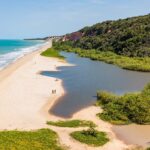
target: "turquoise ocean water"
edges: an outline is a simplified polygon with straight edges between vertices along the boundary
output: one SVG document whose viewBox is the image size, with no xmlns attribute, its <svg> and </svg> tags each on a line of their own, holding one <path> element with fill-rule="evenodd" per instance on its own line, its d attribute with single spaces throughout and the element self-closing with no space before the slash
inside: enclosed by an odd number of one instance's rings
<svg viewBox="0 0 150 150">
<path fill-rule="evenodd" d="M 41 41 L 19 40 L 0 40 L 0 70 L 2 69 L 19 58 L 23 56 L 28 53 L 35 51 L 39 48 L 45 44 L 45 42 Z"/>
</svg>

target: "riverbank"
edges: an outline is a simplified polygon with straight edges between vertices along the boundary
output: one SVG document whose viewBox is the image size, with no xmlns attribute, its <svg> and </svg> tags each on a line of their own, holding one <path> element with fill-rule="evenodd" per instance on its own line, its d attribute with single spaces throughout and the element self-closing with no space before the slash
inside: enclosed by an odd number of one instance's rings
<svg viewBox="0 0 150 150">
<path fill-rule="evenodd" d="M 148 57 L 129 57 L 121 55 L 119 55 L 113 52 L 109 51 L 99 51 L 95 49 L 83 49 L 79 47 L 72 47 L 70 43 L 69 45 L 68 42 L 55 42 L 57 43 L 53 43 L 53 48 L 59 50 L 64 50 L 64 51 L 77 53 L 80 57 L 90 58 L 92 60 L 98 61 L 102 61 L 108 64 L 112 64 L 117 66 L 123 69 L 135 71 L 146 72 L 150 72 L 150 58 Z"/>
</svg>

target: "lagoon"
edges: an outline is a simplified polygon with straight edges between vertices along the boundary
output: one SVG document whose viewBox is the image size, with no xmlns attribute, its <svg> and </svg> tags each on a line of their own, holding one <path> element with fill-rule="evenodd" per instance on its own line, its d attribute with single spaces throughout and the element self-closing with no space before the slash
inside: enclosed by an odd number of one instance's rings
<svg viewBox="0 0 150 150">
<path fill-rule="evenodd" d="M 81 109 L 86 107 L 95 103 L 96 99 L 96 91 L 101 90 L 106 90 L 118 94 L 122 94 L 128 92 L 138 91 L 142 89 L 150 80 L 150 73 L 125 70 L 113 65 L 102 62 L 97 61 L 93 61 L 87 58 L 82 58 L 77 55 L 73 53 L 61 52 L 62 55 L 65 56 L 68 63 L 73 64 L 73 66 L 61 67 L 57 67 L 58 71 L 53 72 L 47 71 L 42 72 L 42 74 L 48 76 L 58 78 L 63 80 L 63 85 L 66 91 L 66 94 L 58 100 L 56 104 L 49 111 L 55 115 L 62 117 L 68 118 Z M 150 130 L 145 133 L 145 128 L 140 126 L 134 125 L 134 131 L 133 129 L 133 125 L 129 126 L 114 126 L 114 131 L 118 137 L 122 139 L 126 142 L 130 144 L 137 144 L 144 145 L 148 146 L 150 137 Z M 150 128 L 150 126 L 146 126 L 146 128 Z M 138 139 L 137 136 L 135 136 L 138 135 Z"/>
</svg>

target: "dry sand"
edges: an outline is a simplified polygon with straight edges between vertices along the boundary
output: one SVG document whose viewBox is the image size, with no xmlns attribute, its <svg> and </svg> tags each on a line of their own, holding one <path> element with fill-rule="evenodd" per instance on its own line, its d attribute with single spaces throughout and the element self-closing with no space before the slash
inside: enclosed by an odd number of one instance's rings
<svg viewBox="0 0 150 150">
<path fill-rule="evenodd" d="M 52 107 L 57 99 L 65 93 L 62 84 L 61 80 L 56 81 L 56 79 L 54 78 L 40 75 L 39 72 L 44 71 L 52 71 L 56 70 L 56 67 L 60 66 L 64 66 L 71 65 L 57 59 L 52 58 L 48 58 L 40 56 L 41 51 L 46 49 L 51 46 L 51 42 L 45 46 L 40 49 L 40 50 L 27 55 L 10 65 L 5 69 L 0 72 L 0 116 L 1 120 L 0 127 L 0 131 L 5 129 L 10 130 L 14 129 L 21 130 L 30 130 L 42 128 L 49 127 L 57 132 L 59 136 L 60 143 L 66 145 L 69 149 L 74 150 L 96 150 L 100 149 L 105 150 L 121 150 L 129 147 L 121 141 L 117 139 L 111 129 L 111 125 L 100 120 L 95 116 L 100 110 L 94 106 L 89 107 L 80 111 L 74 115 L 71 119 L 81 119 L 90 120 L 94 122 L 98 125 L 97 129 L 101 131 L 106 131 L 110 139 L 110 142 L 104 146 L 100 148 L 96 148 L 90 147 L 84 144 L 82 144 L 72 139 L 69 135 L 70 132 L 77 130 L 81 130 L 82 128 L 75 129 L 65 128 L 61 128 L 49 126 L 46 125 L 46 121 L 50 120 L 54 121 L 59 120 L 64 118 L 59 118 L 48 113 L 49 108 Z M 51 91 L 54 89 L 58 90 L 56 94 L 52 94 Z"/>
<path fill-rule="evenodd" d="M 64 91 L 61 85 L 62 81 L 60 80 L 56 82 L 54 78 L 43 76 L 38 73 L 41 71 L 52 70 L 56 70 L 56 66 L 68 65 L 68 64 L 53 58 L 48 58 L 40 56 L 41 51 L 46 49 L 51 46 L 51 42 L 43 47 L 38 51 L 32 53 L 25 56 L 9 66 L 5 69 L 0 72 L 0 116 L 1 120 L 0 127 L 1 130 L 6 129 L 37 129 L 45 127 L 45 122 L 47 118 L 41 113 L 41 109 L 49 100 L 52 95 L 51 92 L 52 89 L 56 89 L 58 93 L 54 96 L 56 98 L 63 94 Z"/>
</svg>

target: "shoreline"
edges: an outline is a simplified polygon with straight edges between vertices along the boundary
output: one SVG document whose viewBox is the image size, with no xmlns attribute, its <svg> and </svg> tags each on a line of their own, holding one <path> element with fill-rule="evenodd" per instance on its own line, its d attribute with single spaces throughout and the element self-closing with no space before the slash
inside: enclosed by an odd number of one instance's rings
<svg viewBox="0 0 150 150">
<path fill-rule="evenodd" d="M 17 58 L 9 64 L 5 66 L 5 67 L 0 70 L 0 81 L 1 83 L 1 78 L 8 76 L 10 75 L 8 74 L 10 74 L 26 62 L 26 61 L 31 59 L 34 55 L 39 53 L 48 48 L 52 46 L 52 45 L 50 42 L 48 45 L 48 43 L 44 45 L 39 47 L 37 50 L 33 51 L 23 55 L 22 57 Z"/>
<path fill-rule="evenodd" d="M 46 121 L 53 120 L 53 121 L 62 120 L 66 118 L 57 117 L 47 111 L 59 100 L 59 97 L 65 94 L 65 92 L 61 78 L 56 81 L 56 78 L 40 75 L 40 72 L 48 70 L 54 71 L 60 66 L 64 66 L 71 65 L 67 63 L 56 58 L 49 58 L 41 56 L 40 53 L 50 47 L 51 47 L 51 41 L 49 44 L 44 46 L 38 50 L 25 55 L 14 62 L 4 69 L 0 71 L 0 99 L 1 97 L 0 106 L 0 116 L 3 120 L 0 125 L 0 130 L 16 130 L 14 129 L 21 130 L 34 130 L 42 128 L 49 128 L 53 130 L 57 133 L 59 137 L 60 143 L 69 147 L 73 150 L 85 150 L 91 150 L 94 149 L 86 145 L 80 143 L 70 138 L 69 134 L 73 129 L 53 127 L 46 125 Z M 111 125 L 102 121 L 96 117 L 96 113 L 98 113 L 101 109 L 91 106 L 76 112 L 70 119 L 84 119 L 90 120 L 98 124 L 98 129 L 105 132 L 106 131 L 110 138 L 110 142 L 102 147 L 94 148 L 95 150 L 100 149 L 107 150 L 112 149 L 118 150 L 123 149 L 129 147 L 117 138 L 111 129 Z M 57 89 L 57 94 L 51 94 L 52 89 Z"/>
<path fill-rule="evenodd" d="M 53 88 L 56 88 L 58 92 L 54 97 L 55 98 L 59 97 L 62 92 L 63 94 L 63 89 L 61 85 L 61 79 L 56 83 L 55 78 L 47 77 L 40 75 L 39 72 L 43 70 L 56 70 L 56 66 L 63 66 L 68 64 L 63 62 L 62 62 L 57 59 L 53 58 L 47 58 L 40 55 L 41 52 L 52 46 L 51 40 L 49 43 L 39 48 L 38 50 L 25 55 L 9 65 L 5 68 L 0 71 L 0 99 L 1 97 L 0 106 L 0 116 L 3 120 L 0 126 L 0 130 L 11 130 L 15 129 L 22 130 L 32 130 L 46 127 L 47 118 L 41 113 L 41 109 L 45 104 L 51 97 L 51 93 L 50 93 Z"/>
</svg>

